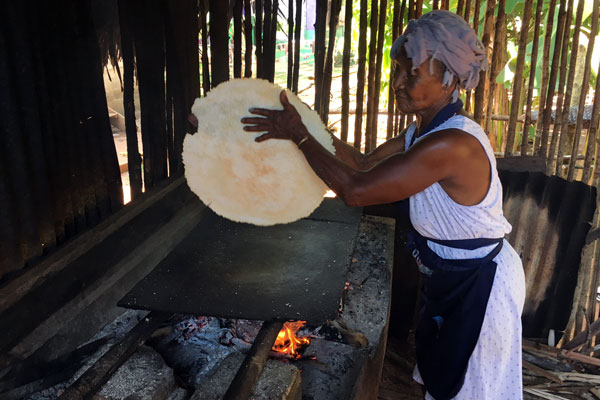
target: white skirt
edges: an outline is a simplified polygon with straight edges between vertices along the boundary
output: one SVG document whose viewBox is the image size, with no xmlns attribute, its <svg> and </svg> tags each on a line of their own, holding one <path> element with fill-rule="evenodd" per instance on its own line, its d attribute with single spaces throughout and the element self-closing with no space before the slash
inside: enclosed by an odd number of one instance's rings
<svg viewBox="0 0 600 400">
<path fill-rule="evenodd" d="M 498 264 L 478 341 L 469 360 L 464 383 L 454 400 L 519 400 L 523 398 L 522 383 L 522 331 L 521 318 L 525 297 L 525 279 L 521 259 L 509 243 L 505 240 L 501 251 L 493 260 Z M 489 253 L 489 247 L 470 251 L 456 249 L 429 242 L 429 247 L 442 258 L 451 259 L 482 257 Z M 419 383 L 423 384 L 417 365 L 412 378 Z M 426 400 L 435 400 L 428 392 L 425 397 Z"/>
</svg>

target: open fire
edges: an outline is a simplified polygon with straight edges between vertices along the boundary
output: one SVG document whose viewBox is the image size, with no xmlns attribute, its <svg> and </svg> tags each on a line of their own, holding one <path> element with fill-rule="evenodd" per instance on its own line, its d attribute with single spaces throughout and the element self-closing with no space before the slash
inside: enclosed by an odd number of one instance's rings
<svg viewBox="0 0 600 400">
<path fill-rule="evenodd" d="M 279 353 L 285 354 L 295 359 L 301 358 L 302 354 L 302 350 L 310 344 L 310 339 L 307 337 L 298 337 L 297 334 L 298 331 L 307 321 L 291 321 L 289 322 L 285 322 L 283 327 L 279 333 L 273 346 L 272 350 Z"/>
</svg>

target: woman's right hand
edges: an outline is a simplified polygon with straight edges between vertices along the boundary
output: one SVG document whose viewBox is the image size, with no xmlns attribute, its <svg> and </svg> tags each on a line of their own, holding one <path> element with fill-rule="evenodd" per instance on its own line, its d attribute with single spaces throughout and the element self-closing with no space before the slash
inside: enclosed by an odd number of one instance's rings
<svg viewBox="0 0 600 400">
<path fill-rule="evenodd" d="M 273 110 L 261 108 L 253 108 L 249 110 L 252 114 L 263 116 L 259 118 L 244 118 L 240 121 L 245 124 L 252 124 L 244 126 L 244 130 L 250 132 L 267 132 L 255 138 L 256 142 L 261 142 L 268 139 L 286 139 L 291 140 L 297 144 L 299 143 L 310 135 L 303 123 L 300 115 L 292 104 L 290 103 L 284 89 L 280 95 L 280 100 L 284 110 Z"/>
</svg>

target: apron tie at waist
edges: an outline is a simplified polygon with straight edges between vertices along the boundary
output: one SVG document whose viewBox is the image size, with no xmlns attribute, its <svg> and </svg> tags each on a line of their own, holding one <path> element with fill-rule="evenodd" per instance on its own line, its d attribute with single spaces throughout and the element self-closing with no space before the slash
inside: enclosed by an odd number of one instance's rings
<svg viewBox="0 0 600 400">
<path fill-rule="evenodd" d="M 451 399 L 457 395 L 463 385 L 469 359 L 478 340 L 497 266 L 493 260 L 501 251 L 503 244 L 503 238 L 488 238 L 461 240 L 442 240 L 426 238 L 414 230 L 408 236 L 407 245 L 422 273 L 423 281 L 422 296 L 423 302 L 415 337 L 418 369 L 428 392 L 437 400 Z M 496 244 L 485 257 L 465 259 L 445 259 L 438 256 L 428 245 L 428 241 L 448 247 L 467 250 L 474 250 Z"/>
</svg>

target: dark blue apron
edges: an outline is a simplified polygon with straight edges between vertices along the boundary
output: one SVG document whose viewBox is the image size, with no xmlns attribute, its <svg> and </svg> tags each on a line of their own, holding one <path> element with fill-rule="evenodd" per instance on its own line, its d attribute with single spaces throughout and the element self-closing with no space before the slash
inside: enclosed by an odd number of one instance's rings
<svg viewBox="0 0 600 400">
<path fill-rule="evenodd" d="M 422 296 L 422 306 L 415 336 L 417 360 L 419 371 L 428 392 L 437 400 L 451 399 L 457 395 L 463 385 L 469 359 L 478 340 L 496 270 L 496 264 L 493 260 L 502 249 L 503 238 L 459 240 L 440 240 L 423 237 L 413 228 L 408 234 L 407 247 L 417 263 L 423 279 Z M 473 250 L 485 246 L 496 245 L 484 258 L 451 260 L 441 258 L 428 247 L 428 241 L 459 249 Z M 427 128 L 420 132 L 420 137 L 438 126 L 459 111 L 462 106 L 460 100 L 441 110 Z M 403 209 L 408 213 L 408 202 L 404 202 Z M 411 146 L 415 139 L 416 135 L 412 136 Z"/>
</svg>

